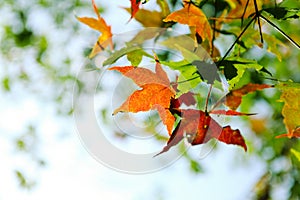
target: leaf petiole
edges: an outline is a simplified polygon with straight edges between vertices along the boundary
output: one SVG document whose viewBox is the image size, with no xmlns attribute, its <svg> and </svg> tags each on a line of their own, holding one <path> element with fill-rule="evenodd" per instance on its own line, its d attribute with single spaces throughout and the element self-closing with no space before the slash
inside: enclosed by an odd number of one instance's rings
<svg viewBox="0 0 300 200">
<path fill-rule="evenodd" d="M 223 56 L 221 60 L 218 64 L 217 67 L 221 66 L 222 63 L 229 54 L 235 45 L 246 31 L 255 19 L 257 17 L 255 16 L 254 16 L 242 31 L 239 35 L 234 42 L 226 52 L 224 56 Z"/>
<path fill-rule="evenodd" d="M 299 49 L 300 49 L 300 45 L 296 42 L 288 35 L 276 25 L 272 22 L 262 15 L 259 16 L 272 26 L 278 31 L 285 37 L 295 46 Z"/>
</svg>

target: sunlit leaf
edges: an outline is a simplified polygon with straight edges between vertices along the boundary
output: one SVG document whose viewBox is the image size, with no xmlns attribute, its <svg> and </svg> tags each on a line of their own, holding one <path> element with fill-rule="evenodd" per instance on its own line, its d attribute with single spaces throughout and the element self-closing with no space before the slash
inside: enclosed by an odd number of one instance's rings
<svg viewBox="0 0 300 200">
<path fill-rule="evenodd" d="M 154 109 L 158 111 L 159 115 L 163 122 L 166 126 L 169 134 L 171 134 L 175 120 L 175 118 L 169 110 L 171 98 L 175 96 L 175 92 L 171 86 L 170 87 L 170 82 L 166 73 L 162 68 L 160 63 L 157 61 L 156 66 L 155 73 L 150 70 L 145 68 L 129 66 L 121 67 L 113 67 L 108 70 L 115 70 L 132 79 L 141 89 L 134 92 L 128 98 L 120 107 L 115 110 L 113 114 L 117 114 L 119 112 L 132 112 L 134 113 L 142 111 L 148 111 Z"/>
<path fill-rule="evenodd" d="M 131 52 L 136 51 L 142 49 L 138 46 L 131 46 L 129 47 L 125 47 L 119 50 L 114 52 L 112 55 L 103 62 L 103 66 L 109 65 L 114 63 L 120 58 L 126 55 Z"/>
<path fill-rule="evenodd" d="M 223 103 L 231 109 L 234 110 L 236 110 L 242 102 L 242 97 L 245 95 L 255 91 L 273 87 L 272 85 L 262 84 L 258 84 L 250 83 L 238 89 L 233 90 L 229 93 L 216 104 L 218 105 L 221 103 Z"/>
<path fill-rule="evenodd" d="M 142 9 L 138 9 L 138 13 L 137 11 L 131 18 L 133 18 L 139 22 L 145 27 L 163 27 L 164 24 L 163 20 L 170 12 L 167 2 L 164 0 L 157 0 L 157 2 L 161 9 L 161 11 L 150 10 Z M 133 11 L 132 7 L 130 8 L 124 8 L 126 11 L 132 13 Z"/>
<path fill-rule="evenodd" d="M 300 137 L 300 114 L 299 116 L 300 110 L 300 89 L 299 84 L 295 83 L 282 83 L 278 86 L 282 91 L 282 93 L 280 97 L 280 101 L 284 102 L 284 105 L 282 109 L 282 114 L 284 118 L 284 120 L 283 121 L 286 127 L 287 132 L 288 133 L 277 136 L 277 138 L 284 137 L 292 138 L 293 137 Z"/>
<path fill-rule="evenodd" d="M 236 85 L 234 84 L 238 83 L 247 69 L 254 69 L 258 71 L 263 70 L 265 70 L 265 68 L 261 65 L 256 62 L 257 61 L 251 60 L 250 60 L 238 57 L 234 58 L 235 57 L 230 57 L 225 60 L 217 62 L 217 66 L 221 67 L 222 68 L 223 66 L 224 74 L 225 76 L 228 81 L 229 85 L 229 89 L 231 89 Z"/>
<path fill-rule="evenodd" d="M 285 44 L 277 38 L 275 37 L 277 36 L 267 34 L 263 34 L 264 41 L 267 43 L 267 50 L 272 53 L 277 57 L 279 61 L 282 61 L 282 54 L 283 54 L 280 50 L 281 47 L 285 47 L 287 45 Z"/>
<path fill-rule="evenodd" d="M 143 56 L 152 57 L 151 55 L 147 54 L 144 50 L 140 49 L 136 50 L 135 50 L 127 53 L 127 58 L 131 63 L 131 65 L 136 66 L 138 66 L 142 60 Z"/>
<path fill-rule="evenodd" d="M 11 89 L 11 81 L 9 77 L 5 77 L 2 81 L 2 85 L 5 91 L 10 91 Z"/>
<path fill-rule="evenodd" d="M 300 152 L 294 149 L 292 149 L 290 150 L 292 154 L 296 157 L 299 162 L 300 162 Z"/>
<path fill-rule="evenodd" d="M 174 70 L 178 70 L 180 72 L 177 82 L 178 80 L 177 91 L 176 97 L 182 96 L 181 95 L 188 92 L 194 88 L 201 82 L 202 82 L 200 78 L 196 67 L 187 61 L 186 60 L 182 60 L 182 61 L 175 62 L 171 61 L 162 61 L 161 63 L 169 67 Z"/>
<path fill-rule="evenodd" d="M 157 11 L 152 11 L 144 9 L 139 9 L 139 11 L 135 14 L 134 19 L 141 23 L 144 27 L 162 27 L 163 23 L 164 24 L 162 20 L 163 20 L 164 17 L 161 12 Z M 125 8 L 126 11 L 131 12 L 131 9 L 129 8 Z"/>
<path fill-rule="evenodd" d="M 194 4 L 187 2 L 184 3 L 184 8 L 181 9 L 173 12 L 164 19 L 164 22 L 171 22 L 171 21 L 189 25 L 189 26 L 194 27 L 196 28 L 196 32 L 201 37 L 203 41 L 206 40 L 211 41 L 212 39 L 212 32 L 211 27 L 208 21 L 206 16 L 202 11 L 201 9 L 197 7 Z"/>
<path fill-rule="evenodd" d="M 255 8 L 254 1 L 252 0 L 230 0 L 230 5 L 232 8 L 230 12 L 228 14 L 228 18 L 233 18 L 237 19 L 242 17 L 247 18 L 252 14 L 255 13 Z M 259 11 L 262 7 L 263 1 L 261 0 L 257 1 L 258 9 Z M 269 0 L 264 0 L 265 2 Z"/>
<path fill-rule="evenodd" d="M 98 11 L 98 9 L 94 1 L 95 0 L 92 0 L 93 7 L 96 14 L 97 15 L 97 19 L 88 17 L 77 17 L 78 20 L 83 23 L 87 25 L 91 28 L 96 30 L 100 32 L 101 34 L 98 39 L 92 50 L 92 51 L 89 56 L 91 58 L 95 56 L 98 53 L 102 51 L 108 46 L 110 46 L 111 49 L 113 49 L 112 37 L 111 28 L 112 27 L 108 26 L 104 19 L 101 17 Z"/>
</svg>

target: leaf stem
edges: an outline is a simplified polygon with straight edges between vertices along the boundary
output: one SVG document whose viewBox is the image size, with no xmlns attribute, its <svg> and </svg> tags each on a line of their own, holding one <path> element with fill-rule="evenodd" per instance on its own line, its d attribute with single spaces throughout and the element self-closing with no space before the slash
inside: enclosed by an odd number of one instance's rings
<svg viewBox="0 0 300 200">
<path fill-rule="evenodd" d="M 242 31 L 239 35 L 234 42 L 226 52 L 224 56 L 223 56 L 221 60 L 218 64 L 217 66 L 219 66 L 217 67 L 221 66 L 222 63 L 229 54 L 230 52 L 241 37 L 249 27 L 255 19 L 257 17 L 255 16 L 254 16 Z"/>
<path fill-rule="evenodd" d="M 264 43 L 263 38 L 261 26 L 260 17 L 260 12 L 258 10 L 257 2 L 258 1 L 254 0 L 255 10 L 256 15 L 255 16 L 258 20 L 259 31 L 260 35 L 261 43 Z"/>
<path fill-rule="evenodd" d="M 177 84 L 185 83 L 192 80 L 199 78 L 201 78 L 201 76 L 197 76 L 183 81 L 181 81 L 174 83 L 174 85 Z"/>
<path fill-rule="evenodd" d="M 278 31 L 285 37 L 295 46 L 299 49 L 300 49 L 300 45 L 296 42 L 288 35 L 276 25 L 272 22 L 262 15 L 260 13 L 260 17 L 263 19 L 272 26 Z"/>
<path fill-rule="evenodd" d="M 217 21 L 213 20 L 213 35 L 211 43 L 211 50 L 210 54 L 211 52 L 211 57 L 213 57 L 214 52 L 214 48 L 215 34 L 216 22 Z M 215 5 L 214 14 L 214 18 L 216 18 L 217 13 L 216 6 L 217 8 L 216 4 L 218 2 L 216 2 L 217 0 L 214 0 L 214 7 Z"/>
<path fill-rule="evenodd" d="M 214 84 L 210 84 L 210 86 L 206 100 L 205 105 L 205 113 L 207 113 L 208 103 L 211 93 L 213 85 Z"/>
<path fill-rule="evenodd" d="M 243 22 L 247 8 L 250 0 L 247 0 L 243 13 L 241 17 L 241 28 L 243 26 Z"/>
</svg>

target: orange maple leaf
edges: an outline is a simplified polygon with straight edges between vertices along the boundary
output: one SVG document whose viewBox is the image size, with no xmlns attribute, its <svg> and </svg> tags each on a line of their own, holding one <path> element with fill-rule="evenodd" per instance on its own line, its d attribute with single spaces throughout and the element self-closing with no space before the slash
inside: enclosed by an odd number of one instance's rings
<svg viewBox="0 0 300 200">
<path fill-rule="evenodd" d="M 111 27 L 107 25 L 107 24 L 103 18 L 100 15 L 98 11 L 98 9 L 94 1 L 95 0 L 92 0 L 92 4 L 95 12 L 97 16 L 97 19 L 88 17 L 77 17 L 78 20 L 83 23 L 87 25 L 91 28 L 96 30 L 102 33 L 99 37 L 91 52 L 89 56 L 91 58 L 95 56 L 98 53 L 102 51 L 109 45 L 112 50 L 113 48 L 112 35 L 111 31 Z"/>
<path fill-rule="evenodd" d="M 163 21 L 165 22 L 169 22 L 171 21 L 189 25 L 191 27 L 195 27 L 197 35 L 201 36 L 201 37 L 203 41 L 207 39 L 210 41 L 212 40 L 212 30 L 210 25 L 206 16 L 202 11 L 202 10 L 193 4 L 189 2 L 184 2 L 184 8 L 181 9 L 173 12 L 166 17 Z"/>
<path fill-rule="evenodd" d="M 215 138 L 218 140 L 227 144 L 234 144 L 243 147 L 245 151 L 247 151 L 247 147 L 245 143 L 244 139 L 239 130 L 234 130 L 229 126 L 221 127 L 215 120 L 210 117 L 209 113 L 204 112 L 200 110 L 187 109 L 185 110 L 180 110 L 182 119 L 173 132 L 167 144 L 163 149 L 158 155 L 167 151 L 173 146 L 179 143 L 186 135 L 188 142 L 192 145 L 196 145 L 205 143 L 209 141 L 210 139 Z"/>
<path fill-rule="evenodd" d="M 262 84 L 258 84 L 250 83 L 238 89 L 234 90 L 233 90 L 227 95 L 226 96 L 225 105 L 234 110 L 238 108 L 242 101 L 242 96 L 255 91 L 273 87 L 272 85 Z"/>
<path fill-rule="evenodd" d="M 120 72 L 124 75 L 132 79 L 141 89 L 136 91 L 130 95 L 126 101 L 118 108 L 112 113 L 115 114 L 119 112 L 132 112 L 134 113 L 142 111 L 157 110 L 160 117 L 167 128 L 168 133 L 171 134 L 175 120 L 175 118 L 169 110 L 171 98 L 175 96 L 175 90 L 170 86 L 170 82 L 165 71 L 162 69 L 161 65 L 157 60 L 156 64 L 155 73 L 148 69 L 140 67 L 129 66 L 121 67 L 116 66 L 109 69 L 110 70 L 115 70 Z"/>
<path fill-rule="evenodd" d="M 226 17 L 233 18 L 239 18 L 243 17 L 248 18 L 251 14 L 255 13 L 255 5 L 253 0 L 233 0 L 231 4 L 230 4 L 232 8 L 228 14 L 228 16 Z M 257 2 L 258 11 L 259 10 L 260 10 L 264 1 L 269 2 L 269 0 L 260 0 L 255 2 Z"/>
</svg>

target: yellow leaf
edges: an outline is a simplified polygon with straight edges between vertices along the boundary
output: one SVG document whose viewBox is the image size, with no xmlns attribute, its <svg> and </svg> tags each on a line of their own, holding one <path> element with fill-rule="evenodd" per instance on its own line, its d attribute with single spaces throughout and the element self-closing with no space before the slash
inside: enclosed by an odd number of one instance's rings
<svg viewBox="0 0 300 200">
<path fill-rule="evenodd" d="M 201 37 L 203 41 L 207 39 L 207 40 L 211 41 L 212 39 L 212 30 L 207 18 L 200 8 L 196 7 L 194 4 L 187 2 L 184 4 L 184 8 L 183 8 L 172 13 L 166 17 L 163 21 L 166 22 L 171 22 L 171 21 L 189 25 L 191 27 L 195 27 L 197 35 L 201 36 Z"/>
<path fill-rule="evenodd" d="M 166 1 L 167 0 L 157 0 L 157 4 L 160 6 L 161 10 L 162 11 L 156 11 L 154 10 L 152 11 L 144 9 L 138 9 L 138 13 L 137 11 L 131 18 L 133 18 L 140 23 L 145 27 L 167 27 L 170 25 L 164 23 L 163 20 L 170 12 L 168 5 Z M 127 12 L 132 13 L 132 8 L 124 8 Z"/>
<path fill-rule="evenodd" d="M 102 51 L 109 45 L 112 50 L 113 48 L 111 28 L 112 27 L 108 26 L 104 19 L 99 14 L 97 6 L 95 4 L 94 0 L 92 0 L 93 7 L 95 12 L 97 16 L 97 19 L 88 17 L 77 17 L 77 19 L 81 22 L 85 24 L 91 28 L 100 32 L 101 34 L 98 39 L 94 46 L 90 55 L 88 56 L 91 58 L 95 56 L 98 53 Z"/>
<path fill-rule="evenodd" d="M 292 154 L 296 157 L 299 162 L 300 162 L 300 152 L 294 149 L 292 149 L 290 150 Z"/>
<path fill-rule="evenodd" d="M 287 134 L 285 134 L 277 136 L 277 138 L 284 137 L 292 138 L 293 137 L 300 137 L 300 88 L 296 87 L 288 87 L 284 89 L 283 90 L 280 98 L 280 102 L 281 101 L 285 102 L 282 110 L 282 114 L 284 118 L 283 122 L 284 122 L 285 125 L 287 130 Z"/>
<path fill-rule="evenodd" d="M 251 14 L 255 13 L 255 8 L 254 1 L 252 0 L 231 0 L 230 2 L 230 6 L 232 7 L 231 11 L 228 13 L 228 17 L 233 18 L 239 18 L 243 16 L 245 17 L 243 18 L 248 18 Z M 257 0 L 257 1 L 258 10 L 260 10 L 263 2 L 261 0 Z"/>
<path fill-rule="evenodd" d="M 164 24 L 162 20 L 163 20 L 164 17 L 161 12 L 156 11 L 152 11 L 144 9 L 139 9 L 139 10 L 138 14 L 137 12 L 134 18 L 139 22 L 145 27 L 162 27 L 163 23 Z M 131 12 L 131 9 L 129 8 L 124 8 L 127 12 Z"/>
</svg>

